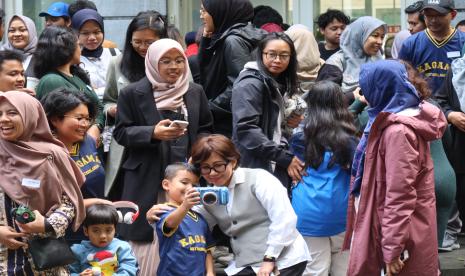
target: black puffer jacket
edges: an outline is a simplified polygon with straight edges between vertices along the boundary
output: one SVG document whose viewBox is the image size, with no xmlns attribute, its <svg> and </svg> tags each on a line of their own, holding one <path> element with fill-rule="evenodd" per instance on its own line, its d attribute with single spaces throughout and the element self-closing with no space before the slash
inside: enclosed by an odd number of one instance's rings
<svg viewBox="0 0 465 276">
<path fill-rule="evenodd" d="M 452 124 L 449 125 L 450 133 L 446 132 L 443 138 L 444 146 L 448 157 L 456 173 L 461 174 L 465 174 L 465 162 L 463 162 L 463 158 L 465 155 L 465 133 Z M 450 69 L 441 87 L 438 91 L 435 97 L 438 104 L 439 104 L 447 118 L 450 112 L 462 112 L 459 99 L 456 91 L 452 83 L 453 72 Z"/>
<path fill-rule="evenodd" d="M 209 100 L 215 123 L 215 131 L 226 135 L 230 137 L 232 129 L 231 104 L 231 95 L 233 83 L 243 68 L 245 63 L 254 59 L 252 52 L 256 47 L 259 41 L 266 35 L 265 31 L 255 28 L 251 24 L 239 23 L 232 26 L 223 33 L 218 39 L 214 40 L 205 37 L 201 40 L 198 58 L 200 66 L 200 75 L 201 83 Z"/>
<path fill-rule="evenodd" d="M 289 187 L 290 179 L 287 173 L 287 169 L 294 155 L 289 151 L 287 143 L 282 143 L 278 144 L 273 141 L 273 135 L 276 128 L 281 127 L 278 123 L 279 109 L 279 102 L 277 99 L 278 89 L 274 86 L 274 82 L 271 78 L 261 74 L 259 70 L 255 70 L 256 64 L 251 62 L 245 66 L 249 68 L 243 71 L 235 81 L 232 96 L 233 130 L 233 141 L 241 155 L 240 166 L 247 168 L 262 168 L 272 173 L 281 181 L 284 186 Z M 273 172 L 272 165 L 274 161 L 276 166 Z"/>
</svg>

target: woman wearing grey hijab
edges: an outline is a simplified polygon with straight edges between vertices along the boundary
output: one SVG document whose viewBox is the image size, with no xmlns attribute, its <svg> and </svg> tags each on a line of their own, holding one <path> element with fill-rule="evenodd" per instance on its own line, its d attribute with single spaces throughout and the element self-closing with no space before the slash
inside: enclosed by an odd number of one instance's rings
<svg viewBox="0 0 465 276">
<path fill-rule="evenodd" d="M 33 21 L 28 17 L 21 15 L 14 15 L 10 20 L 8 25 L 7 34 L 8 39 L 4 46 L 4 49 L 20 51 L 24 56 L 23 66 L 25 70 L 26 70 L 30 62 L 33 52 L 35 51 L 38 39 L 35 25 Z"/>
<path fill-rule="evenodd" d="M 359 18 L 349 25 L 344 31 L 341 36 L 340 43 L 340 50 L 331 56 L 320 70 L 317 80 L 330 80 L 340 84 L 344 93 L 348 103 L 352 103 L 354 99 L 354 91 L 359 85 L 359 74 L 361 65 L 365 63 L 378 60 L 383 58 L 382 53 L 382 46 L 385 35 L 387 32 L 387 26 L 385 22 L 370 16 L 364 16 Z"/>
</svg>

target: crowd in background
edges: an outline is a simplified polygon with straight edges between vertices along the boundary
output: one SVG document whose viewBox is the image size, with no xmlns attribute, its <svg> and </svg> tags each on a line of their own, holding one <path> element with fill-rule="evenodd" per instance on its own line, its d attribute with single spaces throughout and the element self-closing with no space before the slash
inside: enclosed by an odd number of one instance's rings
<svg viewBox="0 0 465 276">
<path fill-rule="evenodd" d="M 153 10 L 141 11 L 129 22 L 123 46 L 105 39 L 105 21 L 92 1 L 78 0 L 70 4 L 55 2 L 37 16 L 44 18 L 46 27 L 39 35 L 32 19 L 18 13 L 7 20 L 1 10 L 0 90 L 0 275 L 233 275 L 333 275 L 440 275 L 438 252 L 459 249 L 457 237 L 465 232 L 465 162 L 465 89 L 464 20 L 453 27 L 450 22 L 457 16 L 453 0 L 421 0 L 405 8 L 409 29 L 388 35 L 388 24 L 369 15 L 351 19 L 341 11 L 330 9 L 315 18 L 321 42 L 308 27 L 298 24 L 289 26 L 278 12 L 269 6 L 253 7 L 249 0 L 201 0 L 200 17 L 204 25 L 184 35 L 161 14 Z M 58 241 L 74 254 L 72 260 L 53 258 L 32 240 Z M 228 192 L 224 204 L 205 205 L 199 186 Z M 17 213 L 24 207 L 32 212 L 25 215 Z M 46 260 L 46 266 L 37 260 L 39 255 Z"/>
</svg>

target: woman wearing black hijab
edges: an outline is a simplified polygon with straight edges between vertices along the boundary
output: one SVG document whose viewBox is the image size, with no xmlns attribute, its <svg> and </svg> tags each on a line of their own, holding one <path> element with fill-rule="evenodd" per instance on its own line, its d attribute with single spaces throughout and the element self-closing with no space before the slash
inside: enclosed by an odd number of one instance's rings
<svg viewBox="0 0 465 276">
<path fill-rule="evenodd" d="M 215 123 L 215 132 L 231 137 L 232 129 L 231 100 L 232 86 L 235 80 L 243 68 L 245 63 L 253 59 L 251 53 L 261 39 L 265 36 L 265 32 L 254 27 L 249 22 L 253 17 L 253 7 L 249 0 L 202 0 L 200 16 L 204 23 L 204 31 L 199 50 L 200 79 L 209 100 Z"/>
</svg>

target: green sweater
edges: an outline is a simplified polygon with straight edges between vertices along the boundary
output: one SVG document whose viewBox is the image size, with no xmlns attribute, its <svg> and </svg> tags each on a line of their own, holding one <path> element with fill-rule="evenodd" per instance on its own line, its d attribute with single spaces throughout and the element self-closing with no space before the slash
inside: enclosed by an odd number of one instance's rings
<svg viewBox="0 0 465 276">
<path fill-rule="evenodd" d="M 41 78 L 39 83 L 36 88 L 36 97 L 40 100 L 44 97 L 50 92 L 57 88 L 65 87 L 70 88 L 77 91 L 81 91 L 85 93 L 90 99 L 98 108 L 96 123 L 101 131 L 104 126 L 104 122 L 105 118 L 103 112 L 103 105 L 98 98 L 94 90 L 90 86 L 85 84 L 79 77 L 73 75 L 72 77 L 62 74 L 58 72 L 53 72 L 45 75 Z"/>
</svg>

